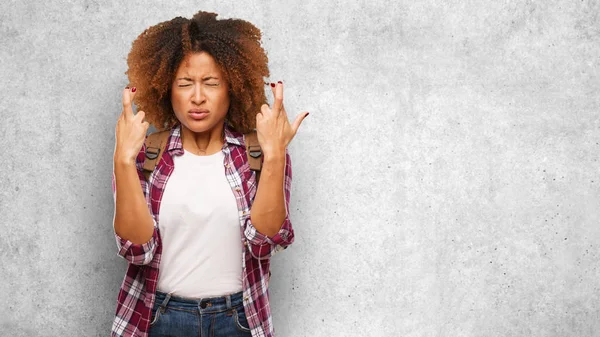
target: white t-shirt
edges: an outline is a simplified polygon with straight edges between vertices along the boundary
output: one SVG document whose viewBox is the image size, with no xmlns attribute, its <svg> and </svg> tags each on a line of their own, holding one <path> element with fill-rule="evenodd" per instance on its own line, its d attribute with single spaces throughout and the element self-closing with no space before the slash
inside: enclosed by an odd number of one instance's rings
<svg viewBox="0 0 600 337">
<path fill-rule="evenodd" d="M 168 179 L 161 202 L 158 221 L 162 242 L 162 254 L 157 289 L 161 291 L 179 296 L 191 298 L 213 297 L 234 293 L 242 290 L 242 248 L 240 224 L 235 196 L 225 175 L 224 162 L 224 153 L 220 151 L 212 155 L 198 156 L 185 150 L 182 156 L 174 156 L 174 170 Z"/>
</svg>

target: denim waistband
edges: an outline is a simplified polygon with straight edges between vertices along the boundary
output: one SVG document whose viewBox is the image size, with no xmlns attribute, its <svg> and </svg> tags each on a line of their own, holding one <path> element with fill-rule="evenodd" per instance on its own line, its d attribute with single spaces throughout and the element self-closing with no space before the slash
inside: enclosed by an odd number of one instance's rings
<svg viewBox="0 0 600 337">
<path fill-rule="evenodd" d="M 198 311 L 202 313 L 219 312 L 233 308 L 243 304 L 243 293 L 242 291 L 232 294 L 216 297 L 212 297 L 197 299 L 188 298 L 177 296 L 167 293 L 162 292 L 157 290 L 155 302 L 158 303 L 163 310 L 168 307 L 174 307 L 191 311 Z"/>
</svg>

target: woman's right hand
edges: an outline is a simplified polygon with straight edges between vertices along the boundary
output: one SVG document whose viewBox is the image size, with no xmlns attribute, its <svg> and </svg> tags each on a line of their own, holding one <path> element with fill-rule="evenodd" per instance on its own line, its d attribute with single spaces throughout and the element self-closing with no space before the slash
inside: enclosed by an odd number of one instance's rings
<svg viewBox="0 0 600 337">
<path fill-rule="evenodd" d="M 135 163 L 135 160 L 145 140 L 147 130 L 149 126 L 148 122 L 144 121 L 145 113 L 139 110 L 134 116 L 131 103 L 135 95 L 136 87 L 123 89 L 122 103 L 123 109 L 116 126 L 116 138 L 114 156 L 114 161 L 122 163 Z"/>
</svg>

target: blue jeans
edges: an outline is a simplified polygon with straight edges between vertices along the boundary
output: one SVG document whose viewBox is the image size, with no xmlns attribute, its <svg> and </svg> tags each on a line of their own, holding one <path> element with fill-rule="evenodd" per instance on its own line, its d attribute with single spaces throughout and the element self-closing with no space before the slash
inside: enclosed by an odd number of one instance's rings
<svg viewBox="0 0 600 337">
<path fill-rule="evenodd" d="M 149 337 L 183 336 L 222 337 L 246 337 L 251 336 L 243 305 L 243 299 L 242 292 L 218 297 L 199 299 L 188 299 L 157 291 L 152 313 Z"/>
</svg>

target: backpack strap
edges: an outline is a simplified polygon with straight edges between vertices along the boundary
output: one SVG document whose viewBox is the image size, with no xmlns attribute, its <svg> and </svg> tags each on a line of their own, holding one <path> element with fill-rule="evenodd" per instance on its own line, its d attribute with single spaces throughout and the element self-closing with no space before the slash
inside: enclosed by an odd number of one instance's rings
<svg viewBox="0 0 600 337">
<path fill-rule="evenodd" d="M 246 147 L 246 151 L 249 165 L 251 170 L 256 171 L 256 183 L 258 184 L 260 177 L 263 159 L 262 152 L 260 145 L 258 141 L 256 129 L 251 132 L 244 134 Z"/>
<path fill-rule="evenodd" d="M 145 152 L 145 156 L 143 166 L 143 172 L 147 182 L 149 180 L 149 176 L 154 170 L 157 164 L 160 160 L 166 148 L 168 138 L 170 134 L 170 130 L 163 130 L 165 131 L 155 132 L 149 135 L 146 139 L 145 143 L 146 147 Z"/>
<path fill-rule="evenodd" d="M 160 160 L 166 148 L 167 142 L 170 134 L 170 130 L 163 130 L 165 131 L 155 132 L 147 136 L 145 143 L 145 156 L 143 166 L 143 172 L 147 182 L 151 174 Z M 246 146 L 247 159 L 251 170 L 256 171 L 256 184 L 259 182 L 263 159 L 262 152 L 257 136 L 256 130 L 251 131 L 251 132 L 244 134 Z"/>
</svg>

